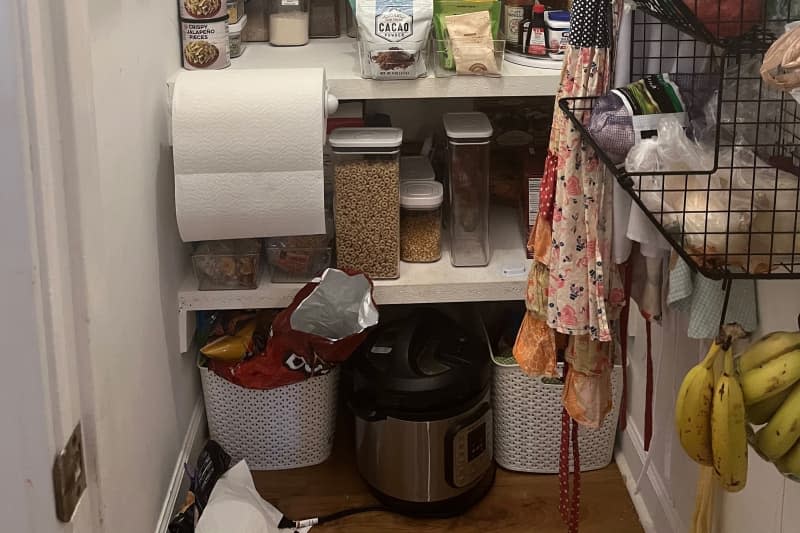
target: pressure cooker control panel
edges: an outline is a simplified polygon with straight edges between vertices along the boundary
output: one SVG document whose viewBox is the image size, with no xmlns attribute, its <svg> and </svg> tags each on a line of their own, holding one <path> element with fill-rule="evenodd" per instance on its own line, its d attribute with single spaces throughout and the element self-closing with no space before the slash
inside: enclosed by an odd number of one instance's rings
<svg viewBox="0 0 800 533">
<path fill-rule="evenodd" d="M 446 442 L 446 469 L 447 481 L 456 488 L 461 488 L 469 485 L 480 479 L 491 465 L 493 453 L 492 414 L 488 403 L 484 402 L 462 420 L 448 432 Z"/>
</svg>

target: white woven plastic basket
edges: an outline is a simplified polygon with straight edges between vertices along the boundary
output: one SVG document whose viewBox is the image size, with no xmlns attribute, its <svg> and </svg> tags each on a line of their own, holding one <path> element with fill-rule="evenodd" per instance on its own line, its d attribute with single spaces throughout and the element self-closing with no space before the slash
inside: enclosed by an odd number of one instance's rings
<svg viewBox="0 0 800 533">
<path fill-rule="evenodd" d="M 505 469 L 535 473 L 557 473 L 559 469 L 559 459 L 561 432 L 562 395 L 563 385 L 543 383 L 542 379 L 528 376 L 517 366 L 502 366 L 495 361 L 493 383 L 493 402 L 495 437 L 494 449 L 496 462 Z M 599 429 L 579 427 L 579 446 L 581 471 L 598 470 L 610 464 L 613 454 L 621 395 L 622 367 L 616 364 L 612 372 L 613 407 Z M 559 370 L 563 370 L 563 365 L 559 363 Z"/>
<path fill-rule="evenodd" d="M 269 390 L 257 390 L 247 389 L 231 383 L 204 367 L 200 367 L 202 385 L 210 434 L 232 457 L 234 463 L 246 458 L 249 467 L 254 470 L 275 470 L 295 468 L 313 465 L 323 462 L 330 456 L 334 438 L 338 397 L 339 367 L 328 374 L 312 378 L 296 384 Z"/>
</svg>

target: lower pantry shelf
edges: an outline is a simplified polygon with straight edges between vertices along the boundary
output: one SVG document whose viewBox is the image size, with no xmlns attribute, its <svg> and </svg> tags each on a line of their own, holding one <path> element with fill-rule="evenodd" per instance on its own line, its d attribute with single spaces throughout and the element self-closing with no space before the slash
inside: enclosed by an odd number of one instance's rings
<svg viewBox="0 0 800 533">
<path fill-rule="evenodd" d="M 400 263 L 400 278 L 393 280 L 376 280 L 375 285 L 375 300 L 380 305 L 524 300 L 529 261 L 526 257 L 524 239 L 516 210 L 509 208 L 497 208 L 492 211 L 490 225 L 490 239 L 493 249 L 492 261 L 487 267 L 458 268 L 451 265 L 448 247 L 445 243 L 441 260 L 435 263 Z M 258 288 L 252 290 L 200 291 L 193 273 L 189 270 L 178 293 L 180 344 L 182 354 L 188 350 L 194 328 L 193 315 L 195 311 L 210 310 L 260 308 L 279 308 L 287 306 L 303 284 L 295 283 L 273 283 L 269 281 L 269 273 L 265 271 Z"/>
</svg>

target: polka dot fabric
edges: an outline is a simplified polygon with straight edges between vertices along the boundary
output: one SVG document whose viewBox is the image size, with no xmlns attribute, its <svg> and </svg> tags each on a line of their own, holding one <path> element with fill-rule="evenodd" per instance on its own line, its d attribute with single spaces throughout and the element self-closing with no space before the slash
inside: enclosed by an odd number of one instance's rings
<svg viewBox="0 0 800 533">
<path fill-rule="evenodd" d="M 573 48 L 608 48 L 610 44 L 610 36 L 611 36 L 609 19 L 608 0 L 574 0 L 571 15 L 571 23 L 569 41 Z"/>
</svg>

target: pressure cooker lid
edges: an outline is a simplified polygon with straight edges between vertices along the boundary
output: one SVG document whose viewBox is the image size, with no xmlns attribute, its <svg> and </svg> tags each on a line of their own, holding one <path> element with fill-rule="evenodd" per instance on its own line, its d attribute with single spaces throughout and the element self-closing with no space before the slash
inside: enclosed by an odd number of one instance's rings
<svg viewBox="0 0 800 533">
<path fill-rule="evenodd" d="M 354 359 L 354 376 L 355 398 L 365 409 L 390 416 L 418 418 L 427 413 L 461 408 L 484 394 L 489 382 L 491 369 L 487 343 L 481 334 L 469 332 L 444 314 L 432 309 L 422 309 L 408 318 L 381 326 L 372 334 Z"/>
</svg>

